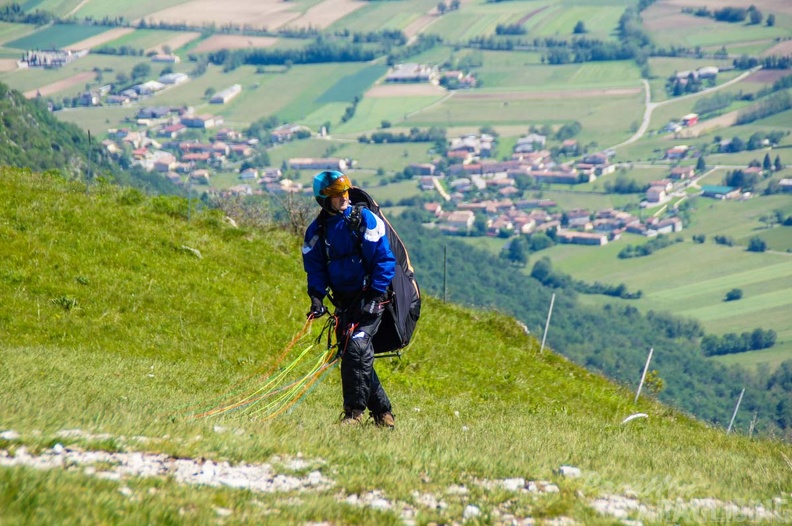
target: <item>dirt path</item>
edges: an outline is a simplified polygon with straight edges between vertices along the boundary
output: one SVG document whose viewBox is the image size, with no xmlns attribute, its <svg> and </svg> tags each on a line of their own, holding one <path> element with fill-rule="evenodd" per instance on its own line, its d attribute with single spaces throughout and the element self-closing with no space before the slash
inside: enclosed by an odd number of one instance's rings
<svg viewBox="0 0 792 526">
<path fill-rule="evenodd" d="M 96 73 L 92 72 L 83 72 L 66 79 L 32 90 L 26 91 L 23 95 L 29 99 L 35 98 L 39 93 L 43 96 L 49 96 L 77 85 L 83 84 L 93 79 Z"/>
<path fill-rule="evenodd" d="M 741 81 L 762 68 L 756 67 L 743 73 L 737 77 L 723 84 L 691 94 L 655 103 L 651 102 L 651 90 L 650 86 L 646 80 L 642 79 L 645 92 L 646 107 L 643 119 L 641 125 L 634 135 L 625 141 L 613 147 L 613 149 L 633 143 L 642 137 L 646 132 L 651 121 L 652 114 L 655 109 L 666 104 L 673 103 L 693 97 L 703 96 L 722 89 Z M 722 122 L 715 125 L 719 126 L 723 126 L 723 122 L 728 122 L 730 114 L 726 114 L 717 119 L 723 118 Z M 709 120 L 699 124 L 705 125 L 709 125 Z M 703 127 L 698 132 L 705 131 Z M 735 120 L 737 115 L 734 115 Z"/>
</svg>

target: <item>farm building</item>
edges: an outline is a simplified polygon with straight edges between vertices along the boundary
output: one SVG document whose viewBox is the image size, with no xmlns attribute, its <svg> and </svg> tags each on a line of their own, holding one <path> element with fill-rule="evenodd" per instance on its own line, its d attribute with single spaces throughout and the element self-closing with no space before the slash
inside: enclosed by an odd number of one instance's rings
<svg viewBox="0 0 792 526">
<path fill-rule="evenodd" d="M 189 76 L 184 73 L 169 73 L 162 76 L 158 78 L 158 82 L 169 85 L 176 85 L 180 84 L 189 80 Z"/>
<path fill-rule="evenodd" d="M 602 246 L 608 244 L 608 235 L 601 233 L 579 232 L 561 230 L 559 229 L 556 234 L 558 240 L 562 243 Z"/>
<path fill-rule="evenodd" d="M 692 126 L 698 123 L 699 119 L 698 115 L 694 113 L 689 113 L 691 114 L 684 115 L 681 120 L 682 120 L 682 124 L 685 126 Z"/>
<path fill-rule="evenodd" d="M 778 186 L 779 188 L 782 192 L 788 192 L 792 193 L 792 179 L 786 178 L 779 180 Z"/>
<path fill-rule="evenodd" d="M 151 57 L 152 62 L 166 63 L 170 63 L 174 64 L 180 62 L 180 58 L 176 55 L 170 54 L 157 54 Z"/>
<path fill-rule="evenodd" d="M 211 97 L 209 102 L 213 104 L 224 104 L 228 102 L 237 96 L 241 93 L 242 89 L 241 85 L 235 84 L 217 93 Z"/>
<path fill-rule="evenodd" d="M 439 74 L 437 66 L 430 66 L 422 64 L 411 63 L 395 65 L 393 69 L 387 76 L 385 82 L 399 83 L 429 83 L 438 84 Z"/>
<path fill-rule="evenodd" d="M 702 186 L 702 196 L 723 200 L 737 198 L 740 194 L 740 189 L 727 186 Z"/>
</svg>

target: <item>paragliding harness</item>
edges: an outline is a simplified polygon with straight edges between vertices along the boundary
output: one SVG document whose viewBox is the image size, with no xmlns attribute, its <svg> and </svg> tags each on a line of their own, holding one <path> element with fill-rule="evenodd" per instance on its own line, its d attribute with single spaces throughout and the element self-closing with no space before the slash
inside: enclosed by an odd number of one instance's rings
<svg viewBox="0 0 792 526">
<path fill-rule="evenodd" d="M 421 300 L 419 287 L 414 275 L 407 250 L 399 236 L 384 216 L 375 200 L 366 191 L 353 186 L 349 191 L 350 202 L 353 208 L 346 222 L 350 230 L 357 240 L 357 249 L 362 258 L 362 241 L 366 231 L 366 225 L 362 218 L 362 208 L 366 208 L 377 216 L 383 221 L 390 248 L 396 260 L 394 276 L 386 292 L 387 299 L 380 326 L 372 341 L 376 357 L 400 357 L 402 349 L 408 345 L 420 316 Z M 322 210 L 319 215 L 317 223 L 318 227 L 317 233 L 324 249 L 325 260 L 328 265 L 332 258 L 325 238 L 325 225 L 328 213 Z M 337 309 L 342 308 L 331 295 L 327 296 Z M 362 291 L 354 301 L 359 301 L 362 296 Z"/>
</svg>

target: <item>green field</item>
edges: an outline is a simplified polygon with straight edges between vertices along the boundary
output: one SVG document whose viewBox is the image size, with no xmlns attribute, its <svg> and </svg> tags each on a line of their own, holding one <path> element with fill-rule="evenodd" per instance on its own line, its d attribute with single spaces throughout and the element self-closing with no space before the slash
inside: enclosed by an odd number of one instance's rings
<svg viewBox="0 0 792 526">
<path fill-rule="evenodd" d="M 642 94 L 629 97 L 616 97 L 568 98 L 561 103 L 538 99 L 519 99 L 503 100 L 496 97 L 491 99 L 467 99 L 452 97 L 423 111 L 410 115 L 406 123 L 417 126 L 480 126 L 560 124 L 577 121 L 582 124 L 582 133 L 576 138 L 583 144 L 594 142 L 604 147 L 619 143 L 631 135 L 630 128 L 641 119 L 642 111 Z"/>
<path fill-rule="evenodd" d="M 184 34 L 184 32 L 163 30 L 139 29 L 106 43 L 102 46 L 118 48 L 123 46 L 127 46 L 135 49 L 148 50 L 156 47 L 168 41 L 177 36 Z"/>
<path fill-rule="evenodd" d="M 394 30 L 392 29 L 404 30 L 409 24 L 422 16 L 437 6 L 437 2 L 432 0 L 410 0 L 405 2 L 370 2 L 365 6 L 356 10 L 330 26 L 328 30 L 333 31 L 347 28 L 362 32 L 371 32 L 385 29 Z"/>
<path fill-rule="evenodd" d="M 586 29 L 585 37 L 607 41 L 615 39 L 618 22 L 628 3 L 623 1 L 603 2 L 585 2 L 582 6 L 580 2 L 566 1 L 552 7 L 545 12 L 538 14 L 542 22 L 532 20 L 528 22 L 531 27 L 530 35 L 536 35 L 550 37 L 568 38 L 572 36 L 574 28 L 578 22 L 583 22 Z"/>
<path fill-rule="evenodd" d="M 81 17 L 91 17 L 95 19 L 100 19 L 104 17 L 108 17 L 113 18 L 121 15 L 128 21 L 132 21 L 171 7 L 180 5 L 185 3 L 189 0 L 115 0 L 112 2 L 95 1 L 85 2 L 81 2 L 81 8 L 77 11 L 76 16 Z"/>
<path fill-rule="evenodd" d="M 70 45 L 100 34 L 107 31 L 107 27 L 102 26 L 57 24 L 59 25 L 48 26 L 33 33 L 5 43 L 5 47 L 14 48 L 21 50 L 48 49 L 53 49 L 68 48 Z"/>
<path fill-rule="evenodd" d="M 702 245 L 682 243 L 658 251 L 649 257 L 621 260 L 615 256 L 625 245 L 644 243 L 640 237 L 630 236 L 601 248 L 578 247 L 566 245 L 552 248 L 548 253 L 558 268 L 580 279 L 614 284 L 625 283 L 630 290 L 643 290 L 643 299 L 627 302 L 643 310 L 667 311 L 700 320 L 707 331 L 720 334 L 758 327 L 777 330 L 778 340 L 773 356 L 792 355 L 792 327 L 788 322 L 792 306 L 792 254 L 778 253 L 749 253 L 742 245 L 729 248 L 714 244 L 712 240 L 715 235 L 727 235 L 744 244 L 752 235 L 768 236 L 768 241 L 776 240 L 783 250 L 792 243 L 792 229 L 780 226 L 768 231 L 759 220 L 760 215 L 777 209 L 792 215 L 792 200 L 787 196 L 773 196 L 752 199 L 744 202 L 722 202 L 704 199 L 696 200 L 692 225 L 680 234 L 687 239 L 692 235 L 705 234 L 708 240 Z M 745 296 L 738 302 L 723 302 L 724 294 L 733 288 L 743 289 Z M 712 272 L 713 268 L 719 269 L 715 276 Z M 598 302 L 610 301 L 599 297 Z M 758 358 L 764 355 L 750 354 Z"/>
<path fill-rule="evenodd" d="M 395 125 L 407 125 L 411 126 L 418 125 L 413 121 L 415 115 L 422 115 L 424 111 L 430 111 L 436 107 L 436 103 L 444 98 L 443 93 L 435 96 L 423 96 L 376 98 L 365 98 L 358 104 L 354 118 L 346 123 L 337 126 L 334 133 L 356 135 L 363 132 L 371 132 L 380 128 L 382 121 L 389 121 Z M 425 126 L 444 125 L 440 123 L 425 124 Z"/>
<path fill-rule="evenodd" d="M 106 135 L 108 127 L 115 127 L 126 120 L 134 117 L 137 112 L 137 108 L 123 107 L 95 107 L 91 108 L 83 107 L 65 109 L 57 112 L 56 115 L 59 120 L 73 123 L 86 132 L 90 132 L 93 136 L 100 139 Z"/>
<path fill-rule="evenodd" d="M 81 0 L 27 0 L 18 2 L 26 12 L 38 9 L 48 11 L 60 16 L 64 16 L 73 11 L 81 2 Z M 7 1 L 0 2 L 0 4 L 6 4 L 11 3 L 12 0 L 5 0 Z"/>
<path fill-rule="evenodd" d="M 540 63 L 540 54 L 530 52 L 499 52 L 492 51 L 482 53 L 483 66 L 475 70 L 482 82 L 485 91 L 534 91 L 545 92 L 577 89 L 618 88 L 639 88 L 640 72 L 635 63 L 628 61 L 596 62 L 547 66 Z"/>
</svg>

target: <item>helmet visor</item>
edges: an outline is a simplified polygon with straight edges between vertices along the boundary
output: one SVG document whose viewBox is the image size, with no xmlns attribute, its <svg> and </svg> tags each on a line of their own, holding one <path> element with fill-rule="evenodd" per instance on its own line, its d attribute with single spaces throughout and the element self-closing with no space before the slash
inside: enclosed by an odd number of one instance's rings
<svg viewBox="0 0 792 526">
<path fill-rule="evenodd" d="M 350 181 L 344 174 L 336 179 L 329 185 L 322 190 L 320 193 L 326 197 L 332 197 L 343 194 L 349 190 L 352 186 Z"/>
</svg>

